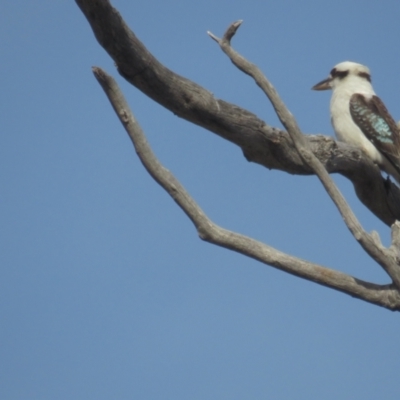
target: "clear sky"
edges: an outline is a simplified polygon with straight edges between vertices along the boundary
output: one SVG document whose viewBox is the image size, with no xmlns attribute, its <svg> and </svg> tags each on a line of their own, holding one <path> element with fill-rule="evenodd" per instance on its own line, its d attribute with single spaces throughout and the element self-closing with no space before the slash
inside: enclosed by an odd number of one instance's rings
<svg viewBox="0 0 400 400">
<path fill-rule="evenodd" d="M 0 16 L 0 115 L 0 399 L 366 399 L 400 399 L 400 315 L 291 276 L 234 253 L 202 242 L 188 219 L 143 169 L 127 136 L 91 72 L 91 65 L 101 66 L 116 77 L 159 159 L 184 185 L 208 215 L 219 225 L 253 237 L 288 253 L 376 283 L 387 283 L 389 278 L 364 253 L 345 228 L 338 213 L 315 177 L 296 177 L 246 162 L 239 148 L 174 116 L 125 82 L 116 71 L 112 61 L 95 40 L 88 23 L 74 1 L 3 1 Z M 212 91 L 218 97 L 245 107 L 273 126 L 280 126 L 266 98 L 248 77 L 239 72 L 206 34 L 207 29 L 220 37 L 230 22 L 239 19 L 245 20 L 233 42 L 236 49 L 266 72 L 305 132 L 333 135 L 329 120 L 329 92 L 311 92 L 310 87 L 327 76 L 334 64 L 350 59 L 370 66 L 375 88 L 396 120 L 400 119 L 399 1 L 341 0 L 327 2 L 306 0 L 253 1 L 209 0 L 202 1 L 114 0 L 114 4 L 137 35 L 163 64 Z M 387 245 L 390 231 L 359 203 L 349 182 L 337 175 L 336 181 L 367 231 L 377 230 Z"/>
</svg>

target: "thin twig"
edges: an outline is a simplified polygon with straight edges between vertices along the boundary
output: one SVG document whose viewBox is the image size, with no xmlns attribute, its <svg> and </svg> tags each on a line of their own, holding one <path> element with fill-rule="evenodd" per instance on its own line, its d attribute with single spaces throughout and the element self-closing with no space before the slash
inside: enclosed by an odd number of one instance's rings
<svg viewBox="0 0 400 400">
<path fill-rule="evenodd" d="M 172 174 L 162 166 L 152 151 L 138 123 L 130 110 L 126 101 L 115 80 L 99 67 L 93 67 L 93 73 L 105 92 L 116 113 L 132 141 L 139 158 L 148 172 L 167 192 L 192 221 L 196 228 L 201 239 L 213 244 L 232 250 L 299 277 L 342 292 L 365 301 L 396 311 L 400 310 L 400 295 L 393 285 L 378 285 L 362 281 L 341 272 L 334 270 L 290 256 L 251 238 L 223 229 L 211 221 Z"/>
<path fill-rule="evenodd" d="M 316 174 L 339 211 L 348 228 L 356 240 L 360 243 L 362 247 L 387 273 L 400 291 L 400 269 L 398 263 L 392 248 L 386 249 L 380 242 L 376 236 L 371 236 L 364 230 L 339 190 L 324 167 L 311 150 L 308 142 L 299 127 L 293 115 L 291 114 L 273 86 L 257 66 L 251 63 L 242 56 L 231 47 L 230 41 L 243 21 L 240 20 L 231 24 L 226 31 L 222 39 L 218 39 L 215 35 L 208 33 L 212 39 L 216 41 L 235 66 L 253 78 L 258 86 L 262 89 L 269 99 L 274 108 L 276 113 L 284 127 L 286 128 L 301 158 Z"/>
</svg>

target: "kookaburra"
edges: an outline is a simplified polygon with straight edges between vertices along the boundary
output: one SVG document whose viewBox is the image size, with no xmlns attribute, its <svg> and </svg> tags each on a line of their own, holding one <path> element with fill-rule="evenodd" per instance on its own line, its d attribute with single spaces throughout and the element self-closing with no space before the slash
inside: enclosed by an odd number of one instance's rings
<svg viewBox="0 0 400 400">
<path fill-rule="evenodd" d="M 365 66 L 357 63 L 347 61 L 338 64 L 332 69 L 328 78 L 313 86 L 312 90 L 323 90 L 332 89 L 332 96 L 330 104 L 331 121 L 338 140 L 360 147 L 380 168 L 393 177 L 400 183 L 400 133 L 399 128 L 383 103 L 376 95 L 371 84 L 371 77 L 369 69 Z"/>
</svg>

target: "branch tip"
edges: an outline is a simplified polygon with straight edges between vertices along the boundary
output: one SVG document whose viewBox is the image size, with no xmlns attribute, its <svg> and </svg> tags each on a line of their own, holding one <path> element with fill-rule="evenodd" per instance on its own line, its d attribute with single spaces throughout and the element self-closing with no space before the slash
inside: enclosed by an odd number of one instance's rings
<svg viewBox="0 0 400 400">
<path fill-rule="evenodd" d="M 107 75 L 104 70 L 103 71 L 100 67 L 94 66 L 92 67 L 92 71 L 95 77 L 98 81 L 105 81 Z"/>
<path fill-rule="evenodd" d="M 220 40 L 219 39 L 219 38 L 214 35 L 211 31 L 207 31 L 207 34 L 214 40 L 215 40 L 218 44 Z"/>
<path fill-rule="evenodd" d="M 391 228 L 391 235 L 392 241 L 391 246 L 398 250 L 400 250 L 400 222 L 396 220 L 392 225 Z"/>
<path fill-rule="evenodd" d="M 230 42 L 230 41 L 232 38 L 236 33 L 236 32 L 240 26 L 242 24 L 243 20 L 239 20 L 234 22 L 228 27 L 223 37 L 223 40 L 226 41 Z"/>
<path fill-rule="evenodd" d="M 370 232 L 370 236 L 375 244 L 378 246 L 382 246 L 381 240 L 378 232 L 374 230 Z"/>
</svg>

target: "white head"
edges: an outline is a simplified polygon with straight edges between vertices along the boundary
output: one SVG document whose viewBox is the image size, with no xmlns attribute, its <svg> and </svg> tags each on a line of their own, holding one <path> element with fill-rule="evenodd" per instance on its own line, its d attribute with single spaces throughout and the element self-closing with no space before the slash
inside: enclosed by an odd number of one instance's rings
<svg viewBox="0 0 400 400">
<path fill-rule="evenodd" d="M 364 65 L 349 61 L 345 61 L 338 64 L 331 70 L 329 77 L 320 82 L 311 88 L 314 90 L 325 90 L 332 89 L 334 90 L 343 86 L 366 87 L 371 88 L 371 79 L 370 70 Z"/>
</svg>

